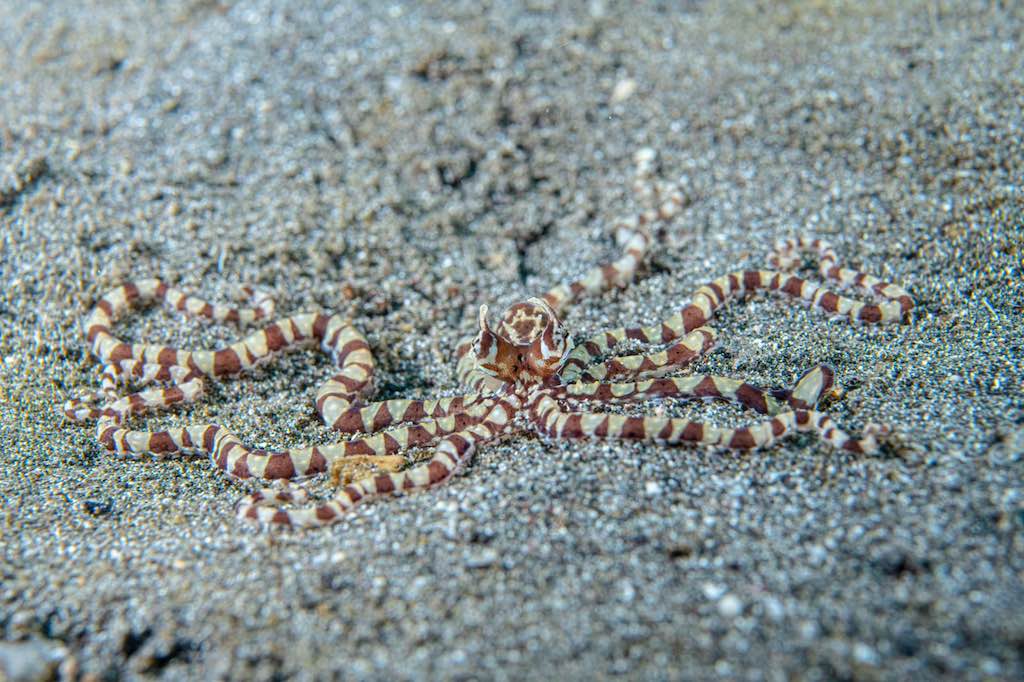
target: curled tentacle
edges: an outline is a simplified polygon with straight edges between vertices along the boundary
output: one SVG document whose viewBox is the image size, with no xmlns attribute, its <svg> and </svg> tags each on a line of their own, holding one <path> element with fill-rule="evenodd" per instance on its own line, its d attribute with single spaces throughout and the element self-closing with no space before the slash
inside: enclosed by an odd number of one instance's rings
<svg viewBox="0 0 1024 682">
<path fill-rule="evenodd" d="M 238 517 L 263 523 L 297 527 L 314 527 L 332 524 L 340 520 L 347 511 L 356 506 L 376 497 L 414 492 L 443 484 L 469 461 L 478 444 L 497 437 L 508 427 L 512 416 L 521 405 L 518 398 L 511 396 L 494 402 L 481 421 L 468 428 L 449 435 L 440 441 L 431 459 L 401 472 L 382 473 L 341 486 L 331 499 L 316 504 L 288 508 L 283 504 L 306 504 L 297 500 L 293 494 L 272 489 L 259 491 L 240 500 L 236 507 Z"/>
<path fill-rule="evenodd" d="M 599 333 L 577 344 L 566 363 L 568 381 L 574 380 L 582 374 L 583 369 L 624 341 L 634 339 L 649 343 L 669 343 L 708 325 L 716 313 L 729 301 L 763 291 L 775 293 L 804 302 L 834 318 L 842 318 L 856 324 L 882 324 L 906 321 L 914 306 L 913 300 L 904 289 L 864 273 L 838 266 L 834 250 L 819 240 L 801 237 L 781 244 L 769 259 L 775 266 L 785 269 L 795 267 L 797 252 L 808 250 L 819 254 L 819 269 L 826 278 L 875 296 L 882 300 L 877 303 L 865 302 L 846 297 L 785 271 L 753 270 L 732 272 L 698 288 L 689 304 L 673 315 L 653 326 L 620 328 Z"/>
<path fill-rule="evenodd" d="M 625 287 L 632 281 L 650 246 L 652 239 L 650 227 L 659 221 L 667 221 L 674 217 L 683 206 L 683 197 L 676 187 L 664 188 L 653 180 L 655 153 L 652 149 L 642 149 L 635 154 L 636 171 L 633 186 L 637 198 L 656 205 L 630 218 L 622 220 L 616 224 L 614 232 L 616 241 L 623 253 L 617 260 L 594 267 L 581 278 L 570 283 L 556 286 L 541 297 L 557 312 L 561 313 L 571 304 L 586 295 L 592 295 L 616 287 Z"/>
</svg>

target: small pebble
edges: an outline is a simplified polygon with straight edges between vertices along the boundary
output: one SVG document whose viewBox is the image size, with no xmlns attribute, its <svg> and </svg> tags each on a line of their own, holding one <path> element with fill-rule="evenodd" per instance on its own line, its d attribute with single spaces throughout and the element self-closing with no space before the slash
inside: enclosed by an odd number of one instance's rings
<svg viewBox="0 0 1024 682">
<path fill-rule="evenodd" d="M 828 555 L 828 551 L 820 545 L 812 545 L 808 551 L 808 559 L 810 564 L 814 566 L 819 566 L 826 562 Z"/>
<path fill-rule="evenodd" d="M 629 99 L 637 90 L 637 84 L 635 80 L 627 78 L 620 81 L 615 85 L 610 98 L 610 103 L 617 104 Z"/>
<path fill-rule="evenodd" d="M 859 663 L 866 665 L 877 665 L 878 661 L 878 655 L 874 648 L 864 643 L 859 642 L 853 645 L 853 658 Z"/>
<path fill-rule="evenodd" d="M 819 628 L 817 624 L 812 621 L 803 621 L 798 627 L 798 632 L 801 638 L 806 641 L 814 640 L 818 636 Z"/>
<path fill-rule="evenodd" d="M 485 568 L 494 564 L 498 560 L 499 556 L 496 550 L 489 548 L 482 548 L 469 555 L 465 562 L 466 568 L 475 569 Z"/>
<path fill-rule="evenodd" d="M 764 599 L 763 603 L 766 616 L 773 622 L 781 622 L 785 616 L 785 608 L 781 601 L 773 597 L 768 597 Z"/>
<path fill-rule="evenodd" d="M 632 583 L 627 580 L 622 580 L 619 585 L 619 597 L 622 602 L 627 603 L 631 603 L 635 598 L 636 594 L 636 590 Z"/>
<path fill-rule="evenodd" d="M 706 598 L 713 601 L 717 600 L 727 592 L 727 587 L 713 583 L 706 583 L 702 586 L 702 590 Z"/>
<path fill-rule="evenodd" d="M 994 676 L 999 675 L 1002 671 L 1002 667 L 998 660 L 991 658 L 984 658 L 981 663 L 981 671 L 987 675 Z"/>
<path fill-rule="evenodd" d="M 723 617 L 730 618 L 734 618 L 740 615 L 743 610 L 743 603 L 738 597 L 732 594 L 727 594 L 721 598 L 718 604 L 718 611 Z"/>
</svg>

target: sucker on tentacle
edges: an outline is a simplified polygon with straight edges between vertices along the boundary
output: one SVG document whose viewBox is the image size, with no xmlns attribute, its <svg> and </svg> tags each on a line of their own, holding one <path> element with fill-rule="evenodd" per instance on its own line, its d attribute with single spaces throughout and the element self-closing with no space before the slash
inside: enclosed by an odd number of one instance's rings
<svg viewBox="0 0 1024 682">
<path fill-rule="evenodd" d="M 156 302 L 188 315 L 241 324 L 266 321 L 273 316 L 273 302 L 266 295 L 246 289 L 252 307 L 215 306 L 155 279 L 130 282 L 105 293 L 85 321 L 85 334 L 92 352 L 103 364 L 101 388 L 65 403 L 64 414 L 72 421 L 97 420 L 97 439 L 107 450 L 124 457 L 203 454 L 232 477 L 289 480 L 330 470 L 338 490 L 330 500 L 310 505 L 306 491 L 291 484 L 259 490 L 239 500 L 238 516 L 266 523 L 303 527 L 333 524 L 354 506 L 374 497 L 415 491 L 442 484 L 463 468 L 481 443 L 527 429 L 545 438 L 635 439 L 670 445 L 692 444 L 746 450 L 766 447 L 795 432 L 812 432 L 833 448 L 855 453 L 873 453 L 888 427 L 868 423 L 859 439 L 839 429 L 818 404 L 834 390 L 835 370 L 825 364 L 812 367 L 789 389 L 766 389 L 729 377 L 679 374 L 716 345 L 717 332 L 709 325 L 717 311 L 731 301 L 762 291 L 777 293 L 856 324 L 876 324 L 907 321 L 914 305 L 906 290 L 861 272 L 841 267 L 834 251 L 822 241 L 800 237 L 780 243 L 767 261 L 774 269 L 731 272 L 698 288 L 686 305 L 655 326 L 612 329 L 574 343 L 558 316 L 575 300 L 631 283 L 651 244 L 651 225 L 672 218 L 683 205 L 680 193 L 653 182 L 653 151 L 638 152 L 635 194 L 655 206 L 616 226 L 616 238 L 623 251 L 619 259 L 592 269 L 578 280 L 508 307 L 492 327 L 485 304 L 479 310 L 477 335 L 457 345 L 457 376 L 466 393 L 436 400 L 395 399 L 369 402 L 375 365 L 367 340 L 345 317 L 320 313 L 302 314 L 278 320 L 221 349 L 193 351 L 119 340 L 112 331 L 113 320 L 130 308 Z M 129 429 L 127 423 L 132 416 L 199 400 L 207 381 L 240 375 L 284 352 L 312 344 L 331 357 L 337 372 L 318 389 L 314 403 L 325 424 L 350 437 L 336 443 L 271 451 L 250 448 L 221 424 L 192 425 L 151 432 Z M 735 429 L 672 417 L 623 415 L 582 410 L 592 404 L 610 405 L 662 400 L 728 400 L 758 414 L 761 420 Z M 877 302 L 850 299 L 791 273 L 803 251 L 816 255 L 822 278 L 875 297 Z M 660 350 L 613 357 L 615 347 L 628 339 L 660 346 Z M 350 482 L 343 481 L 352 463 L 374 464 L 380 473 Z M 431 448 L 430 458 L 407 467 L 406 453 L 415 448 Z M 120 388 L 136 391 L 120 396 Z"/>
</svg>

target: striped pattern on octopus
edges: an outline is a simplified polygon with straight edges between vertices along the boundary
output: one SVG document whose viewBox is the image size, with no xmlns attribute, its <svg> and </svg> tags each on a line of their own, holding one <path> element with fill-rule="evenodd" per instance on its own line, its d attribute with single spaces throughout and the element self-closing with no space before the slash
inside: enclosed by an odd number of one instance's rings
<svg viewBox="0 0 1024 682">
<path fill-rule="evenodd" d="M 280 487 L 258 489 L 236 505 L 240 518 L 301 528 L 335 523 L 353 507 L 375 497 L 418 491 L 444 483 L 466 466 L 479 445 L 508 434 L 532 432 L 544 439 L 639 439 L 667 445 L 691 445 L 748 450 L 768 447 L 795 432 L 811 432 L 833 448 L 855 453 L 874 453 L 888 428 L 868 423 L 859 438 L 844 432 L 819 405 L 834 392 L 835 370 L 825 365 L 814 366 L 789 389 L 765 389 L 739 379 L 684 373 L 714 347 L 718 336 L 710 322 L 723 305 L 759 291 L 775 292 L 851 322 L 868 325 L 908 320 L 914 302 L 904 289 L 839 265 L 834 251 L 820 240 L 800 238 L 781 243 L 768 260 L 774 269 L 730 273 L 698 288 L 687 305 L 657 325 L 607 330 L 575 342 L 559 317 L 572 302 L 632 282 L 651 246 L 653 226 L 672 219 L 684 205 L 677 189 L 654 181 L 652 153 L 638 153 L 635 191 L 640 201 L 655 205 L 615 226 L 621 255 L 590 270 L 578 280 L 508 307 L 493 326 L 482 305 L 475 335 L 456 346 L 457 375 L 464 392 L 447 398 L 371 400 L 375 363 L 367 340 L 344 316 L 309 312 L 268 323 L 275 307 L 267 295 L 245 289 L 250 307 L 211 304 L 155 279 L 124 284 L 103 295 L 85 321 L 85 334 L 92 352 L 103 365 L 100 389 L 66 402 L 64 413 L 72 421 L 96 420 L 97 438 L 104 448 L 121 457 L 199 455 L 234 477 L 276 480 Z M 200 400 L 207 382 L 241 376 L 280 353 L 311 345 L 332 357 L 336 373 L 320 386 L 313 401 L 325 424 L 346 436 L 335 444 L 269 450 L 250 448 L 223 424 L 201 424 L 155 431 L 131 430 L 131 417 Z M 221 349 L 195 351 L 119 340 L 111 329 L 119 315 L 148 303 L 160 303 L 177 312 L 221 322 L 262 323 L 266 326 Z M 713 400 L 731 401 L 757 414 L 760 421 L 734 428 L 663 416 L 635 416 L 589 411 L 592 405 L 638 404 L 653 400 Z M 843 296 L 792 274 L 802 252 L 815 253 L 823 278 L 877 299 L 866 302 Z M 317 503 L 289 480 L 329 471 L 337 488 L 334 497 Z M 650 350 L 615 356 L 615 348 L 626 340 L 652 344 Z M 355 466 L 372 466 L 377 473 L 350 481 Z M 416 462 L 415 451 L 426 451 L 426 458 Z"/>
<path fill-rule="evenodd" d="M 292 485 L 276 488 L 264 488 L 242 499 L 237 509 L 238 516 L 243 519 L 294 527 L 312 527 L 331 524 L 341 519 L 346 512 L 356 505 L 381 496 L 412 492 L 445 483 L 468 463 L 478 443 L 493 439 L 506 430 L 520 403 L 516 395 L 490 401 L 490 408 L 480 422 L 442 439 L 437 445 L 429 461 L 415 465 L 404 471 L 378 474 L 340 487 L 331 499 L 309 506 L 305 489 Z M 336 486 L 338 479 L 336 466 L 332 473 Z M 299 505 L 287 510 L 282 505 Z"/>
<path fill-rule="evenodd" d="M 540 398 L 531 413 L 531 419 L 540 433 L 555 438 L 584 438 L 645 440 L 667 445 L 688 444 L 744 450 L 766 447 L 795 431 L 815 432 L 832 447 L 861 454 L 874 452 L 878 446 L 876 436 L 888 432 L 885 426 L 869 424 L 864 439 L 855 439 L 836 427 L 829 415 L 811 409 L 833 389 L 835 372 L 829 365 L 819 365 L 806 372 L 791 389 L 763 389 L 741 380 L 709 375 L 693 375 L 625 383 L 576 383 Z M 560 403 L 584 403 L 591 401 L 607 404 L 619 404 L 666 398 L 716 400 L 734 402 L 770 418 L 751 426 L 726 428 L 680 418 L 662 417 L 640 417 L 602 413 L 562 411 Z"/>
<path fill-rule="evenodd" d="M 865 273 L 837 265 L 835 251 L 823 240 L 801 237 L 781 242 L 768 259 L 779 270 L 736 271 L 722 276 L 698 288 L 687 305 L 656 325 L 615 329 L 602 332 L 578 343 L 565 362 L 564 381 L 571 381 L 604 378 L 602 373 L 590 375 L 597 359 L 627 340 L 664 344 L 681 338 L 686 353 L 706 342 L 709 336 L 714 339 L 715 331 L 707 326 L 722 307 L 733 300 L 750 296 L 764 290 L 802 302 L 820 310 L 829 316 L 858 324 L 883 324 L 907 322 L 914 307 L 913 300 L 904 289 Z M 797 265 L 800 251 L 818 254 L 819 269 L 826 278 L 846 288 L 852 288 L 878 298 L 879 302 L 864 302 L 841 295 L 821 285 L 810 282 L 788 271 Z M 631 356 L 631 362 L 663 363 L 665 368 L 676 367 L 668 358 L 651 356 Z"/>
</svg>

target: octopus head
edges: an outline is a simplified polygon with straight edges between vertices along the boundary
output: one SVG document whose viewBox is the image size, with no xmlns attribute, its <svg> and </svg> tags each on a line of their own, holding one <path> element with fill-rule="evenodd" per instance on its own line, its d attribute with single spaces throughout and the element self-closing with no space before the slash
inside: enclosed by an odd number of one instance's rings
<svg viewBox="0 0 1024 682">
<path fill-rule="evenodd" d="M 506 309 L 495 328 L 490 327 L 487 318 L 487 305 L 481 305 L 479 316 L 480 331 L 474 342 L 473 349 L 478 367 L 487 373 L 505 382 L 523 384 L 540 383 L 555 375 L 565 361 L 574 345 L 551 306 L 541 298 L 531 298 L 526 301 L 517 303 Z"/>
</svg>

